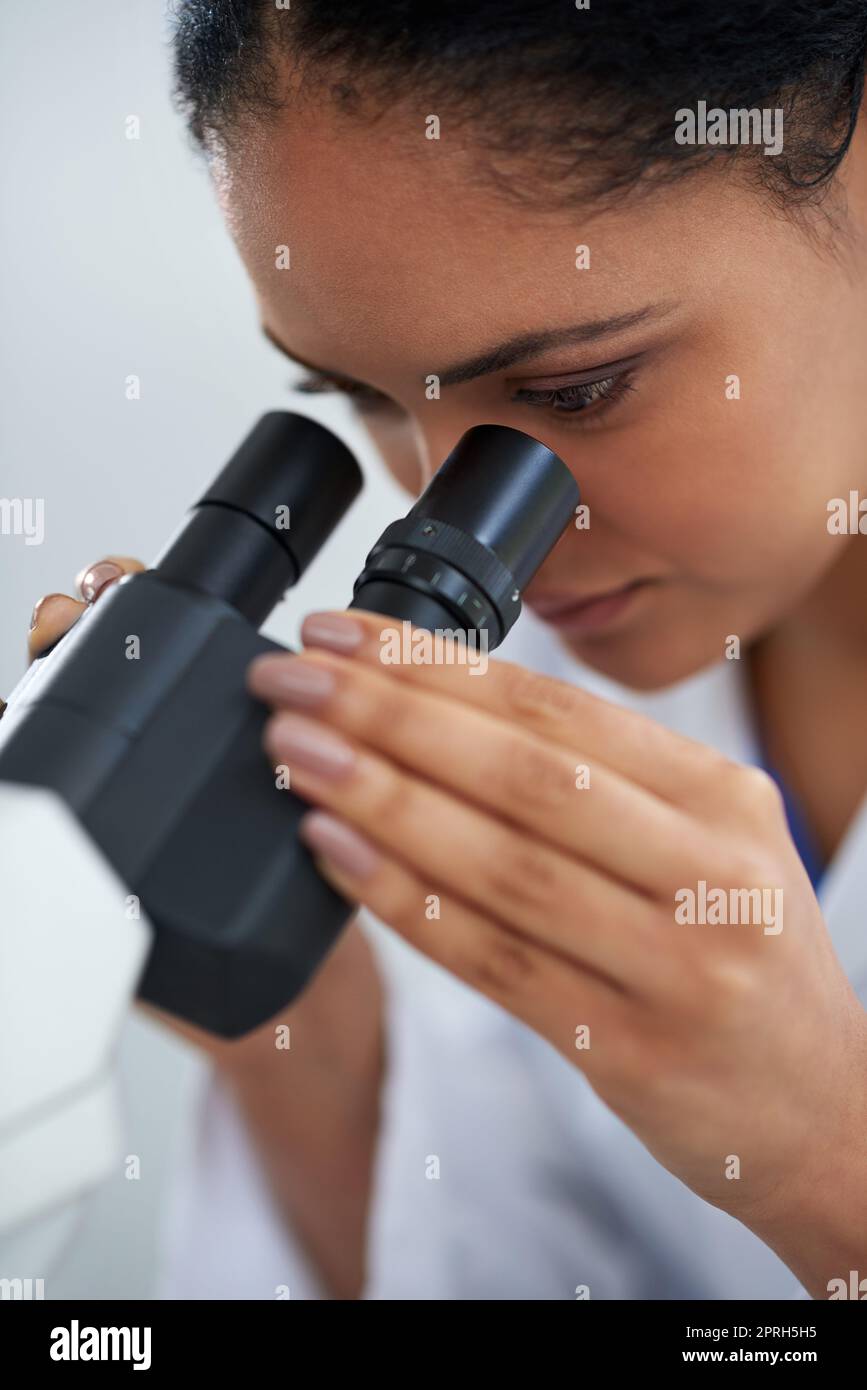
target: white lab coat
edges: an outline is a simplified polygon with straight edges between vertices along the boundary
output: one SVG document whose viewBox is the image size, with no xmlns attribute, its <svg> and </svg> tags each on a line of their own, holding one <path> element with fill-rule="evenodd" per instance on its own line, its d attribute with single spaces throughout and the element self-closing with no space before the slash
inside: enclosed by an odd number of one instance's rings
<svg viewBox="0 0 867 1390">
<path fill-rule="evenodd" d="M 529 1029 L 410 949 L 380 924 L 366 923 L 387 980 L 388 1065 L 369 1230 L 366 1299 L 575 1299 L 578 1286 L 587 1286 L 591 1299 L 701 1299 L 806 1297 L 790 1270 L 744 1226 L 699 1198 L 659 1165 L 596 1096 L 579 1071 Z M 261 1298 L 326 1296 L 304 1252 L 276 1211 L 235 1106 L 214 1077 L 203 1088 L 195 1150 L 178 1175 L 166 1229 L 163 1296 L 175 1298 Z M 757 762 L 758 752 L 741 663 L 729 660 L 664 692 L 637 696 L 583 669 L 528 613 L 504 650 L 507 657 L 645 712 L 661 723 L 716 747 L 740 762 Z M 821 886 L 821 900 L 839 957 L 862 1001 L 867 1003 L 867 798 Z M 440 1176 L 429 1177 L 436 1157 Z"/>
</svg>

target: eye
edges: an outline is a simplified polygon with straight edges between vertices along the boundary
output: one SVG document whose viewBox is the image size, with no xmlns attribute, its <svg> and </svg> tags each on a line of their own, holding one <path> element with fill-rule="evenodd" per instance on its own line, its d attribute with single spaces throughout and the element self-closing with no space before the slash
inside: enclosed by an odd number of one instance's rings
<svg viewBox="0 0 867 1390">
<path fill-rule="evenodd" d="M 305 377 L 299 382 L 293 384 L 293 389 L 305 394 L 317 394 L 338 392 L 348 397 L 359 410 L 364 411 L 399 409 L 395 402 L 387 395 L 362 383 L 323 373 L 314 373 Z"/>
<path fill-rule="evenodd" d="M 574 417 L 592 414 L 594 418 L 609 409 L 633 388 L 629 372 L 616 375 L 610 375 L 595 381 L 570 383 L 556 387 L 520 388 L 512 393 L 511 400 L 537 409 L 541 408 L 560 417 Z"/>
</svg>

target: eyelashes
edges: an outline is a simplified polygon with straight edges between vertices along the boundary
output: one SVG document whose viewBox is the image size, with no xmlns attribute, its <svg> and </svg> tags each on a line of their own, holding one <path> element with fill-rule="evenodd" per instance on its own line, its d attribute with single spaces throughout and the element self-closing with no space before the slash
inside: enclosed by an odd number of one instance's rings
<svg viewBox="0 0 867 1390">
<path fill-rule="evenodd" d="M 586 423 L 582 417 L 591 417 L 594 421 L 614 407 L 629 392 L 634 389 L 631 371 L 625 370 L 619 373 L 611 373 L 594 381 L 585 380 L 556 387 L 519 388 L 511 393 L 509 401 L 554 416 L 559 424 Z M 386 394 L 364 384 L 323 373 L 312 373 L 294 385 L 293 389 L 305 394 L 339 393 L 346 396 L 361 413 L 371 412 L 398 411 L 402 408 Z"/>
<path fill-rule="evenodd" d="M 629 372 L 610 376 L 595 381 L 572 383 L 560 387 L 542 388 L 521 388 L 512 393 L 510 400 L 536 408 L 546 409 L 560 417 L 582 415 L 590 411 L 594 417 L 617 402 L 629 391 L 634 389 Z"/>
<path fill-rule="evenodd" d="M 321 394 L 337 392 L 347 397 L 361 411 L 371 411 L 400 410 L 399 406 L 387 395 L 363 384 L 323 373 L 314 373 L 305 377 L 299 382 L 293 384 L 293 389 L 304 394 Z"/>
</svg>

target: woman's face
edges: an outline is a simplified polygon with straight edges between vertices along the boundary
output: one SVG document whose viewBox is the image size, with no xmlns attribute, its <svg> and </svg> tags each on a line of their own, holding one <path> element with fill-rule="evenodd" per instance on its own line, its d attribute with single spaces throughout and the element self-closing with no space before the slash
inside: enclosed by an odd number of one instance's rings
<svg viewBox="0 0 867 1390">
<path fill-rule="evenodd" d="M 589 529 L 567 531 L 525 596 L 582 661 L 639 689 L 669 684 L 721 658 L 732 634 L 745 642 L 775 624 L 843 554 L 850 540 L 827 533 L 828 501 L 856 489 L 867 496 L 867 251 L 867 160 L 863 124 L 842 174 L 849 210 L 836 233 L 816 218 L 814 235 L 723 172 L 699 175 L 612 209 L 551 210 L 499 196 L 478 173 L 481 155 L 466 132 L 427 140 L 423 118 L 395 109 L 375 124 L 353 121 L 322 109 L 247 131 L 240 152 L 215 168 L 217 188 L 233 236 L 254 283 L 266 332 L 296 360 L 351 389 L 395 476 L 418 492 L 467 428 L 486 421 L 510 425 L 534 435 L 558 453 L 573 471 L 591 512 Z M 589 267 L 576 268 L 578 247 L 589 247 Z M 281 247 L 289 247 L 290 268 L 277 268 Z"/>
</svg>

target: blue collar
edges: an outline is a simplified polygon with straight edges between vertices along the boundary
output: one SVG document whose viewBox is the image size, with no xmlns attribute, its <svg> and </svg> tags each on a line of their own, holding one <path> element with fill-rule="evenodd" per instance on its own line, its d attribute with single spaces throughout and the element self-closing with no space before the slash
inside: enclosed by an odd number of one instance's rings
<svg viewBox="0 0 867 1390">
<path fill-rule="evenodd" d="M 791 836 L 815 891 L 817 891 L 824 875 L 826 867 L 822 853 L 810 828 L 801 804 L 766 757 L 761 747 L 759 764 L 775 781 L 782 795 Z"/>
</svg>

